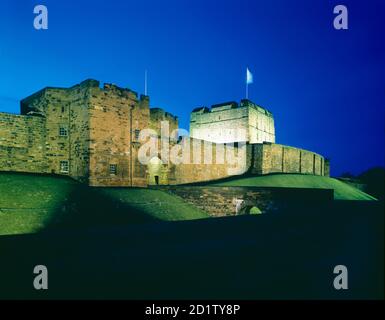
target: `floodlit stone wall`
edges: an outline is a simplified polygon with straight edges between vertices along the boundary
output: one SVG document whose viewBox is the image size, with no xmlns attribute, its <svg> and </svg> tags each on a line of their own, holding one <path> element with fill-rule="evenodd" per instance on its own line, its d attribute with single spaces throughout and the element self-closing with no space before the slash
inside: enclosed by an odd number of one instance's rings
<svg viewBox="0 0 385 320">
<path fill-rule="evenodd" d="M 283 145 L 270 143 L 258 144 L 248 144 L 243 146 L 243 154 L 237 145 L 225 144 L 217 144 L 213 143 L 211 147 L 205 150 L 205 141 L 194 139 L 190 139 L 190 162 L 187 164 L 182 163 L 177 165 L 172 165 L 170 168 L 169 184 L 185 184 L 197 182 L 209 181 L 226 178 L 232 176 L 247 173 L 255 174 L 288 173 L 295 173 L 319 175 L 327 175 L 329 172 L 329 162 L 325 161 L 323 157 L 315 153 L 305 150 Z M 211 163 L 205 163 L 205 152 L 210 154 Z M 195 151 L 199 155 L 199 147 L 201 158 L 197 159 L 194 155 Z M 198 143 L 198 147 L 193 147 L 194 143 Z"/>
<path fill-rule="evenodd" d="M 307 205 L 311 205 L 325 203 L 334 199 L 334 193 L 332 189 L 287 188 L 267 187 L 231 187 L 209 186 L 167 186 L 162 189 L 176 195 L 193 205 L 215 217 L 249 214 L 253 213 L 253 207 L 261 214 L 276 211 L 285 208 L 295 207 L 299 205 L 302 208 Z"/>
<path fill-rule="evenodd" d="M 250 143 L 275 142 L 275 132 L 273 115 L 267 110 L 255 104 L 248 100 L 242 100 L 239 106 L 236 102 L 231 102 L 212 106 L 211 109 L 204 107 L 195 109 L 190 116 L 190 133 L 191 137 L 218 143 L 224 143 L 245 141 Z"/>
<path fill-rule="evenodd" d="M 3 171 L 40 172 L 45 173 L 47 172 L 47 164 L 45 154 L 45 119 L 41 117 L 17 115 L 4 113 L 0 113 L 0 170 Z"/>
<path fill-rule="evenodd" d="M 161 135 L 162 123 L 162 122 L 166 122 L 167 127 L 163 127 L 163 136 L 166 136 L 171 138 L 175 140 L 177 140 L 178 136 L 178 131 L 177 133 L 178 125 L 178 118 L 175 116 L 167 112 L 160 108 L 151 108 L 150 111 L 150 117 L 149 128 L 155 130 L 159 136 Z"/>
<path fill-rule="evenodd" d="M 249 170 L 251 163 L 251 145 L 243 145 L 243 147 L 239 147 L 233 144 L 222 144 L 210 143 L 198 139 L 190 138 L 188 141 L 189 146 L 181 146 L 190 149 L 189 163 L 182 163 L 172 166 L 170 184 L 183 184 L 204 181 L 209 181 L 231 176 L 244 174 Z"/>
<path fill-rule="evenodd" d="M 107 84 L 103 88 L 99 88 L 99 82 L 94 80 L 86 80 L 78 85 L 68 88 L 46 88 L 26 98 L 21 101 L 21 115 L 0 114 L 1 123 L 0 132 L 0 170 L 53 173 L 68 175 L 78 180 L 92 185 L 131 186 L 147 186 L 146 167 L 139 163 L 137 155 L 140 144 L 138 138 L 140 130 L 147 128 L 149 124 L 149 98 L 142 95 L 139 99 L 136 93 L 130 90 Z M 67 171 L 63 171 L 62 161 L 68 163 Z M 116 167 L 111 171 L 111 165 Z"/>
<path fill-rule="evenodd" d="M 138 99 L 137 94 L 129 89 L 123 89 L 116 86 L 106 84 L 103 88 L 95 87 L 90 90 L 89 104 L 90 150 L 90 185 L 97 186 L 109 185 L 112 186 L 147 186 L 145 167 L 141 169 L 137 154 L 140 146 L 139 137 L 140 130 L 147 128 L 149 121 L 149 102 L 148 97 L 142 96 Z M 116 172 L 111 171 L 111 166 L 116 167 Z"/>
<path fill-rule="evenodd" d="M 69 88 L 57 88 L 47 87 L 26 98 L 21 101 L 21 115 L 0 113 L 0 170 L 59 174 L 68 175 L 80 181 L 93 186 L 123 186 L 172 185 L 214 180 L 245 173 L 266 174 L 278 172 L 323 175 L 330 175 L 329 161 L 313 152 L 273 143 L 275 139 L 274 119 L 269 111 L 247 100 L 242 100 L 240 106 L 236 103 L 229 103 L 213 106 L 210 110 L 206 108 L 195 109 L 191 115 L 192 136 L 180 140 L 171 133 L 178 128 L 178 118 L 159 108 L 150 108 L 149 96 L 139 96 L 134 91 L 111 84 L 105 84 L 102 88 L 97 80 L 88 80 Z M 152 129 L 158 142 L 158 155 L 153 157 L 148 164 L 139 163 L 139 150 L 147 142 L 139 140 L 142 129 Z M 163 141 L 168 141 L 165 149 L 169 151 L 169 158 L 162 155 Z M 168 126 L 167 131 L 168 135 L 162 137 L 162 124 L 165 120 Z M 206 129 L 205 134 L 199 135 L 195 129 Z M 238 129 L 244 129 L 244 135 L 240 136 L 236 134 Z M 180 158 L 187 151 L 187 158 Z M 173 161 L 172 153 L 179 161 Z"/>
<path fill-rule="evenodd" d="M 325 176 L 329 176 L 330 174 L 329 161 L 324 159 L 321 155 L 305 150 L 278 144 L 264 143 L 262 144 L 255 144 L 253 150 L 255 157 L 253 168 L 251 170 L 252 173 L 260 174 L 279 173 L 292 173 L 311 174 Z"/>
</svg>

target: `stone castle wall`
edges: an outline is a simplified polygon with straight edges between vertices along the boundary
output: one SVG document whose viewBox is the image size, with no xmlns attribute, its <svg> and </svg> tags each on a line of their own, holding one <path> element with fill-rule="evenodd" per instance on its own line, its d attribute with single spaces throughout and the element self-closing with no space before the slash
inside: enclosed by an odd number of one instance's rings
<svg viewBox="0 0 385 320">
<path fill-rule="evenodd" d="M 248 109 L 248 139 L 249 143 L 257 143 L 270 142 L 275 143 L 275 130 L 274 119 L 271 113 L 264 109 L 249 102 L 250 101 L 245 101 L 244 104 L 249 106 Z"/>
<path fill-rule="evenodd" d="M 261 213 L 273 212 L 281 209 L 300 205 L 303 209 L 303 206 L 309 204 L 311 205 L 324 203 L 333 200 L 334 194 L 333 189 L 286 188 L 272 187 L 232 187 L 210 186 L 166 186 L 159 188 L 180 197 L 185 201 L 193 205 L 215 217 L 224 216 L 230 216 L 242 214 L 250 214 L 251 208 L 255 207 L 259 209 Z"/>
<path fill-rule="evenodd" d="M 149 128 L 155 130 L 160 136 L 161 132 L 161 126 L 162 122 L 167 122 L 168 128 L 168 136 L 176 140 L 178 138 L 176 130 L 178 129 L 178 118 L 160 108 L 151 108 L 150 111 L 150 117 Z M 174 133 L 174 136 L 171 135 Z M 166 129 L 165 127 L 164 130 Z"/>
<path fill-rule="evenodd" d="M 248 112 L 247 108 L 238 108 L 236 103 L 229 103 L 228 105 L 213 107 L 209 110 L 205 108 L 192 112 L 190 118 L 190 135 L 194 138 L 219 143 L 223 143 L 239 141 L 247 141 L 248 116 Z M 244 133 L 239 136 L 238 131 L 239 129 L 243 129 Z"/>
<path fill-rule="evenodd" d="M 88 121 L 89 117 L 88 106 L 88 91 L 90 86 L 98 84 L 94 81 L 86 81 L 69 89 L 59 88 L 46 88 L 33 95 L 26 98 L 21 101 L 21 112 L 24 114 L 34 114 L 38 113 L 44 122 L 45 142 L 44 154 L 46 163 L 44 172 L 59 174 L 67 174 L 80 181 L 88 183 L 89 143 L 89 132 Z M 68 172 L 62 172 L 60 164 L 62 160 L 68 162 Z M 65 135 L 60 134 L 61 129 L 66 131 Z"/>
<path fill-rule="evenodd" d="M 186 184 L 201 181 L 209 181 L 226 178 L 232 176 L 246 173 L 259 174 L 282 173 L 296 173 L 329 176 L 330 172 L 329 166 L 329 162 L 319 155 L 309 151 L 279 144 L 266 143 L 260 144 L 247 144 L 243 146 L 244 153 L 242 158 L 240 156 L 242 152 L 237 145 L 225 144 L 212 144 L 211 149 L 205 146 L 205 141 L 191 138 L 189 141 L 190 145 L 190 163 L 186 164 L 182 163 L 171 167 L 170 174 L 169 184 Z M 205 153 L 209 152 L 212 163 L 205 163 Z M 193 154 L 199 154 L 199 149 L 201 157 L 197 158 Z M 245 159 L 243 162 L 237 162 L 241 159 Z"/>
<path fill-rule="evenodd" d="M 162 162 L 161 157 L 156 157 L 147 165 L 139 164 L 138 155 L 139 149 L 144 142 L 139 140 L 139 134 L 141 130 L 150 128 L 156 131 L 157 139 L 160 139 L 161 121 L 168 121 L 168 133 L 178 128 L 178 118 L 159 108 L 149 109 L 149 99 L 146 95 L 138 97 L 137 93 L 111 84 L 106 84 L 101 88 L 99 82 L 94 80 L 88 80 L 69 88 L 45 88 L 21 101 L 21 115 L 0 113 L 0 170 L 63 174 L 93 186 L 144 186 L 158 184 L 184 184 L 202 181 L 209 181 L 249 172 L 259 174 L 265 174 L 277 172 L 329 175 L 329 162 L 320 155 L 304 150 L 272 143 L 249 143 L 241 150 L 237 144 L 211 143 L 206 140 L 224 140 L 223 136 L 204 136 L 200 139 L 192 137 L 178 142 L 176 137 L 167 137 L 170 149 L 176 147 L 190 151 L 189 161 L 176 164 L 168 161 Z M 270 112 L 244 99 L 239 107 L 235 104 L 215 105 L 210 113 L 207 108 L 195 110 L 191 115 L 192 127 L 208 115 L 219 133 L 231 123 L 237 130 L 237 126 L 246 128 L 247 138 L 240 141 L 268 139 L 275 140 L 274 121 Z M 239 162 L 239 155 L 243 153 L 244 161 Z M 68 171 L 63 171 L 63 163 L 67 164 Z"/>
<path fill-rule="evenodd" d="M 41 117 L 9 114 L 5 113 L 0 113 L 0 170 L 5 171 L 36 172 L 47 173 L 47 164 L 45 154 L 45 119 Z"/>
<path fill-rule="evenodd" d="M 71 100 L 67 104 L 69 116 L 69 129 L 68 134 L 70 170 L 70 175 L 77 180 L 88 183 L 90 174 L 89 169 L 90 157 L 89 146 L 90 140 L 89 117 L 89 104 L 88 100 L 89 92 L 89 85 L 80 86 L 73 89 L 71 95 Z"/>
<path fill-rule="evenodd" d="M 146 168 L 139 163 L 137 155 L 140 144 L 138 139 L 139 131 L 149 126 L 149 97 L 142 96 L 138 100 L 136 92 L 107 84 L 103 88 L 99 88 L 99 82 L 94 80 L 86 80 L 80 84 L 67 89 L 61 88 L 46 88 L 21 101 L 21 111 L 23 115 L 16 116 L 7 114 L 2 115 L 4 125 L 0 127 L 1 151 L 1 169 L 29 172 L 42 172 L 68 175 L 82 182 L 95 186 L 147 186 Z M 38 166 L 24 168 L 20 163 L 39 157 L 41 161 Z M 60 169 L 62 161 L 68 162 L 68 172 L 64 172 Z M 39 145 L 40 152 L 35 152 L 36 147 L 32 144 L 27 151 L 28 139 L 32 140 L 33 144 Z M 116 165 L 116 172 L 111 173 L 110 165 Z M 60 129 L 65 129 L 66 135 L 60 135 Z M 28 134 L 28 130 L 33 132 Z"/>
<path fill-rule="evenodd" d="M 275 133 L 274 120 L 272 114 L 265 109 L 252 103 L 248 100 L 242 100 L 240 106 L 235 102 L 230 102 L 225 104 L 215 105 L 209 109 L 205 107 L 195 109 L 191 114 L 190 119 L 190 131 L 191 137 L 218 143 L 222 143 L 246 141 L 250 143 L 275 142 Z M 243 132 L 238 131 L 243 129 Z"/>
<path fill-rule="evenodd" d="M 280 173 L 292 173 L 311 174 L 325 176 L 329 176 L 330 174 L 329 161 L 326 160 L 321 156 L 313 152 L 288 146 L 278 144 L 266 143 L 253 145 L 254 160 L 251 173 L 259 174 Z"/>
<path fill-rule="evenodd" d="M 238 147 L 231 144 L 221 144 L 209 143 L 200 139 L 189 138 L 188 141 L 190 152 L 189 163 L 181 163 L 171 167 L 171 174 L 170 184 L 182 184 L 193 183 L 199 181 L 209 181 L 231 176 L 245 173 L 249 168 L 251 164 L 251 145 L 245 145 L 241 151 Z"/>
<path fill-rule="evenodd" d="M 148 127 L 149 117 L 149 98 L 142 96 L 139 101 L 136 93 L 127 89 L 122 89 L 112 85 L 105 85 L 103 89 L 96 87 L 91 89 L 89 102 L 90 116 L 90 185 L 97 186 L 107 185 L 114 186 L 147 186 L 145 168 L 141 168 L 137 155 L 139 147 L 139 131 Z M 111 174 L 110 169 L 110 165 L 116 165 L 117 170 L 116 174 Z"/>
</svg>

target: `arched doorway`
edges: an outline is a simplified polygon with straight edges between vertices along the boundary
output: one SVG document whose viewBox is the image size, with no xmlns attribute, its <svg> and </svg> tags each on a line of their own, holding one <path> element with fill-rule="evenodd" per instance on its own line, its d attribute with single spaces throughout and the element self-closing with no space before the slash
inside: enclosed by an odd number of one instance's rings
<svg viewBox="0 0 385 320">
<path fill-rule="evenodd" d="M 148 164 L 148 184 L 151 185 L 157 185 L 161 184 L 161 180 L 162 170 L 163 163 L 162 160 L 157 157 L 152 157 L 154 158 L 151 158 Z"/>
</svg>

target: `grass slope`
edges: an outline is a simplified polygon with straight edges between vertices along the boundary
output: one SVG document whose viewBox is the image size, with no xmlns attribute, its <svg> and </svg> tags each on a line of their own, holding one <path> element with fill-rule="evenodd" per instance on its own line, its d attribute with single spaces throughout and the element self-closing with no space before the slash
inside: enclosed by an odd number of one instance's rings
<svg viewBox="0 0 385 320">
<path fill-rule="evenodd" d="M 179 198 L 159 190 L 135 188 L 92 188 L 84 186 L 69 178 L 48 176 L 8 173 L 0 173 L 0 235 L 11 234 L 31 233 L 50 228 L 72 228 L 96 225 L 109 225 L 129 223 L 138 223 L 150 221 L 171 221 L 196 219 L 209 217 L 206 213 L 183 201 Z"/>
<path fill-rule="evenodd" d="M 272 174 L 270 175 L 228 179 L 224 181 L 212 184 L 212 185 L 225 186 L 247 186 L 270 187 L 279 187 L 302 188 L 311 188 L 334 189 L 334 198 L 337 200 L 376 200 L 375 198 L 343 182 L 333 178 L 320 176 L 295 174 Z"/>
</svg>

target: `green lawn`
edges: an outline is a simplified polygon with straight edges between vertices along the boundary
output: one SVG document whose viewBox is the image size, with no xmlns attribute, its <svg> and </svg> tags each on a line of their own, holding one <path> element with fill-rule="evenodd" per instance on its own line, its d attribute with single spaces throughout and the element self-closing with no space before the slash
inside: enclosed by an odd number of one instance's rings
<svg viewBox="0 0 385 320">
<path fill-rule="evenodd" d="M 206 213 L 193 206 L 182 201 L 179 197 L 157 190 L 134 188 L 93 188 L 85 186 L 69 178 L 37 175 L 6 173 L 0 173 L 0 235 L 32 233 L 51 228 L 72 228 L 96 225 L 119 225 L 127 223 L 140 223 L 150 221 L 171 221 L 196 219 L 209 217 Z"/>
<path fill-rule="evenodd" d="M 208 214 L 185 202 L 180 198 L 174 195 L 169 194 L 163 191 L 157 190 L 134 188 L 136 189 L 108 188 L 102 188 L 101 192 L 115 200 L 120 204 L 125 204 L 141 210 L 150 216 L 162 220 L 168 221 L 189 220 L 209 217 Z"/>
<path fill-rule="evenodd" d="M 279 187 L 302 188 L 311 188 L 334 189 L 334 198 L 337 200 L 376 200 L 375 198 L 343 182 L 333 178 L 320 176 L 295 174 L 271 174 L 271 175 L 247 177 L 230 179 L 226 179 L 225 181 L 214 183 L 211 185 L 226 186 L 247 186 L 270 187 Z"/>
<path fill-rule="evenodd" d="M 121 225 L 133 223 L 140 223 L 152 221 L 174 221 L 207 218 L 208 214 L 185 202 L 180 198 L 160 190 L 154 190 L 142 188 L 93 188 L 85 186 L 69 178 L 63 177 L 8 173 L 0 173 L 0 235 L 13 234 L 32 233 L 53 228 L 71 228 L 86 227 L 96 225 Z M 273 175 L 236 178 L 211 183 L 212 185 L 229 186 L 253 186 L 307 188 L 321 188 L 334 189 L 334 198 L 340 200 L 374 200 L 375 198 L 334 178 L 307 175 L 291 174 L 273 174 Z"/>
</svg>

